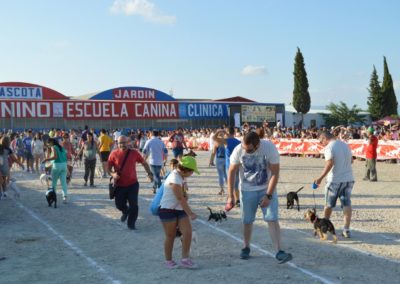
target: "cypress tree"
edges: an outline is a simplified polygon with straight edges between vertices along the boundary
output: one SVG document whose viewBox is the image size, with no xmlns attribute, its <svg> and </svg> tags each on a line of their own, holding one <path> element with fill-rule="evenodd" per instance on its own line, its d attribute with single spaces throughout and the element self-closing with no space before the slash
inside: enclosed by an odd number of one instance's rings
<svg viewBox="0 0 400 284">
<path fill-rule="evenodd" d="M 398 104 L 395 93 L 393 85 L 393 83 L 391 75 L 389 72 L 388 66 L 386 61 L 386 57 L 384 57 L 384 72 L 382 86 L 381 91 L 382 89 L 382 94 L 383 102 L 382 106 L 383 110 L 382 116 L 386 116 L 397 115 L 397 110 Z"/>
<path fill-rule="evenodd" d="M 294 72 L 293 71 L 294 78 L 294 82 L 293 99 L 292 103 L 294 108 L 296 109 L 297 113 L 301 113 L 301 128 L 303 124 L 303 115 L 307 113 L 310 109 L 310 96 L 308 91 L 309 85 L 305 68 L 304 59 L 302 54 L 299 48 L 297 48 L 297 53 L 295 57 Z"/>
<path fill-rule="evenodd" d="M 377 120 L 383 117 L 383 100 L 380 83 L 378 77 L 375 66 L 373 66 L 373 71 L 371 77 L 368 92 L 369 90 L 369 95 L 367 103 L 368 105 L 368 110 L 371 116 L 372 120 Z"/>
</svg>

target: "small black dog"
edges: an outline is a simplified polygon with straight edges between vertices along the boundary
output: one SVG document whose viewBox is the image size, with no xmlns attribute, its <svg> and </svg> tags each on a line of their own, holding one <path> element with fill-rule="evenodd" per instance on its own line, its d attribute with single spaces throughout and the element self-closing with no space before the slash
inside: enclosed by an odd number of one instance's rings
<svg viewBox="0 0 400 284">
<path fill-rule="evenodd" d="M 221 222 L 224 218 L 226 221 L 227 217 L 225 211 L 221 210 L 218 212 L 213 212 L 211 208 L 207 207 L 210 212 L 210 214 L 208 220 L 209 222 L 212 219 L 216 222 L 220 221 Z"/>
<path fill-rule="evenodd" d="M 53 188 L 48 188 L 48 189 L 46 193 L 46 197 L 48 204 L 48 205 L 50 208 L 53 202 L 54 204 L 54 208 L 57 208 L 57 196 Z"/>
<path fill-rule="evenodd" d="M 298 211 L 300 211 L 299 201 L 298 194 L 296 194 L 304 188 L 302 187 L 295 192 L 289 192 L 287 195 L 287 209 L 293 209 L 294 205 L 294 201 L 296 201 L 297 205 Z"/>
<path fill-rule="evenodd" d="M 334 225 L 333 224 L 329 219 L 323 218 L 319 218 L 317 217 L 315 208 L 311 209 L 307 209 L 307 210 L 304 215 L 305 219 L 309 220 L 314 226 L 314 236 L 319 235 L 321 241 L 322 240 L 327 240 L 328 236 L 327 232 L 331 232 L 333 239 L 333 243 L 337 243 L 337 237 L 335 231 Z"/>
<path fill-rule="evenodd" d="M 192 156 L 194 159 L 197 155 L 191 148 L 190 151 L 182 156 Z"/>
</svg>

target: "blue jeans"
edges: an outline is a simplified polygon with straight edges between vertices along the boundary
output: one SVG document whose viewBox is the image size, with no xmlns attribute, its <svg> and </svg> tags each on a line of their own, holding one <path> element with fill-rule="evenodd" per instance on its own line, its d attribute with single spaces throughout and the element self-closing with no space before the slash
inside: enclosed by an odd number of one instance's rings
<svg viewBox="0 0 400 284">
<path fill-rule="evenodd" d="M 225 159 L 226 158 L 216 158 L 216 167 L 218 172 L 219 186 L 222 187 L 227 180 L 226 166 Z"/>
<path fill-rule="evenodd" d="M 67 174 L 67 164 L 66 162 L 64 163 L 53 163 L 52 170 L 51 169 L 52 181 L 52 186 L 54 190 L 55 192 L 57 184 L 59 178 L 60 180 L 63 192 L 63 196 L 67 196 L 68 193 L 67 188 L 67 184 L 66 180 Z"/>
<path fill-rule="evenodd" d="M 240 205 L 242 222 L 244 224 L 252 224 L 255 219 L 256 213 L 260 203 L 264 197 L 265 193 L 265 190 L 261 190 L 259 191 L 240 191 L 240 199 L 241 207 Z M 278 221 L 278 197 L 276 189 L 272 195 L 272 199 L 269 204 L 267 208 L 261 208 L 263 215 L 263 219 L 267 222 L 274 221 Z"/>
<path fill-rule="evenodd" d="M 153 187 L 154 189 L 158 189 L 161 185 L 162 182 L 161 181 L 160 173 L 162 166 L 154 165 L 150 165 L 150 168 L 153 175 Z"/>
</svg>

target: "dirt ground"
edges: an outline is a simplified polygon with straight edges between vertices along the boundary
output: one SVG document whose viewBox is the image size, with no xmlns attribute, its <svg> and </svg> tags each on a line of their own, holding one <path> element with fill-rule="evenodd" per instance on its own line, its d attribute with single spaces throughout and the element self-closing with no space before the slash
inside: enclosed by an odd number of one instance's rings
<svg viewBox="0 0 400 284">
<path fill-rule="evenodd" d="M 198 161 L 201 175 L 189 179 L 190 204 L 200 218 L 192 223 L 198 238 L 191 254 L 200 267 L 196 270 L 167 270 L 163 264 L 163 231 L 159 220 L 148 212 L 149 202 L 153 196 L 150 184 L 146 181 L 143 169 L 139 164 L 140 191 L 138 231 L 130 231 L 120 221 L 120 212 L 116 210 L 113 201 L 108 199 L 107 180 L 96 178 L 97 188 L 83 188 L 83 168 L 76 168 L 70 189 L 69 203 L 61 203 L 61 189 L 58 188 L 59 205 L 57 209 L 48 207 L 45 198 L 46 187 L 40 184 L 38 175 L 23 173 L 18 170 L 13 173 L 21 190 L 21 199 L 14 199 L 11 194 L 0 202 L 0 283 L 184 283 L 391 283 L 396 282 L 400 273 L 400 164 L 377 163 L 379 182 L 374 183 L 362 181 L 365 162 L 355 161 L 353 166 L 356 182 L 353 192 L 353 206 L 352 239 L 339 238 L 338 244 L 320 241 L 312 236 L 312 226 L 303 219 L 304 209 L 315 206 L 311 184 L 325 165 L 323 159 L 307 158 L 281 157 L 281 178 L 278 186 L 283 248 L 293 254 L 293 261 L 281 265 L 277 263 L 267 230 L 267 225 L 262 221 L 260 211 L 254 227 L 251 252 L 252 257 L 248 260 L 238 259 L 242 243 L 240 211 L 235 209 L 228 213 L 228 219 L 220 224 L 207 222 L 208 215 L 207 206 L 217 210 L 223 208 L 226 198 L 218 195 L 217 169 L 208 167 L 209 152 L 199 152 Z M 299 194 L 301 211 L 286 209 L 286 193 L 295 190 L 301 186 L 305 187 Z M 339 235 L 343 224 L 340 207 L 336 207 L 332 219 Z M 324 204 L 323 189 L 315 191 L 315 201 L 320 215 Z M 175 241 L 174 259 L 180 259 L 180 243 Z"/>
</svg>

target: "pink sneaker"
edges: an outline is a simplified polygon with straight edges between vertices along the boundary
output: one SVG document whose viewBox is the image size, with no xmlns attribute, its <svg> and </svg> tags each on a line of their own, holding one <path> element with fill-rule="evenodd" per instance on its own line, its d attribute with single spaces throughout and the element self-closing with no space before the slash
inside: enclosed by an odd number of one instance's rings
<svg viewBox="0 0 400 284">
<path fill-rule="evenodd" d="M 179 267 L 179 266 L 175 261 L 171 260 L 167 260 L 166 262 L 165 260 L 165 264 L 166 268 L 171 269 L 175 269 Z"/>
<path fill-rule="evenodd" d="M 184 258 L 183 260 L 182 258 L 180 265 L 181 263 L 181 267 L 191 269 L 196 269 L 198 266 L 189 258 Z"/>
</svg>

